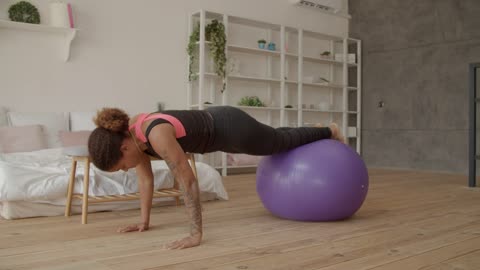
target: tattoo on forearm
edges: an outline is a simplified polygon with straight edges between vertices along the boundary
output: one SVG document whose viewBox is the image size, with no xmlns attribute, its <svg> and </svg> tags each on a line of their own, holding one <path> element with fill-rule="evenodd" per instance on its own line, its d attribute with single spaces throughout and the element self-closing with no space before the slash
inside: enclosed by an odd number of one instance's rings
<svg viewBox="0 0 480 270">
<path fill-rule="evenodd" d="M 198 193 L 198 187 L 195 182 L 193 182 L 190 188 L 184 192 L 184 200 L 187 210 L 188 211 L 191 218 L 192 223 L 191 224 L 191 235 L 195 234 L 202 233 L 202 222 L 201 207 L 199 198 Z"/>
<path fill-rule="evenodd" d="M 184 186 L 183 195 L 186 208 L 191 221 L 191 235 L 202 233 L 202 217 L 200 200 L 199 195 L 199 190 L 197 180 L 194 178 L 192 182 L 190 179 L 182 179 L 182 182 L 190 186 Z M 192 170 L 189 167 L 183 168 L 185 166 L 179 166 L 183 169 L 179 169 L 179 168 L 170 158 L 165 151 L 160 154 L 165 161 L 175 177 L 181 177 L 192 174 L 192 177 L 194 177 L 192 173 L 183 171 L 181 170 Z M 178 182 L 181 179 L 177 179 Z"/>
</svg>

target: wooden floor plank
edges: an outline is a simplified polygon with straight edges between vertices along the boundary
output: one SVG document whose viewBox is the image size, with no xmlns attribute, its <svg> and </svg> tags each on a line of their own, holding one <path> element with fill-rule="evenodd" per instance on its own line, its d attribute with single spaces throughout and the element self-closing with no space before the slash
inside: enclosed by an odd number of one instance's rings
<svg viewBox="0 0 480 270">
<path fill-rule="evenodd" d="M 480 237 L 475 237 L 477 238 L 469 239 L 464 241 L 460 241 L 450 244 L 445 245 L 438 248 L 434 248 L 431 250 L 412 256 L 390 263 L 376 267 L 370 268 L 369 269 L 395 270 L 406 269 L 423 269 L 427 267 L 435 266 L 437 264 L 472 253 L 472 251 L 478 251 L 480 246 Z M 476 269 L 480 268 L 480 265 L 476 265 Z M 468 266 L 473 268 L 473 265 Z"/>
<path fill-rule="evenodd" d="M 360 229 L 356 232 L 351 232 L 339 230 L 338 235 L 331 233 L 326 236 L 321 234 L 315 237 L 313 233 L 307 232 L 303 237 L 298 233 L 289 233 L 290 237 L 298 241 L 287 240 L 283 243 L 272 243 L 263 247 L 253 247 L 242 254 L 234 254 L 218 259 L 214 264 L 222 264 L 216 268 L 212 268 L 211 260 L 194 261 L 173 266 L 153 268 L 151 269 L 188 269 L 199 265 L 207 269 L 236 269 L 240 268 L 257 269 L 315 269 L 321 266 L 325 266 L 350 260 L 356 257 L 385 251 L 399 255 L 401 251 L 397 247 L 413 242 L 427 242 L 440 238 L 445 241 L 458 241 L 458 239 L 468 239 L 474 237 L 464 231 L 474 230 L 480 226 L 480 221 L 471 223 L 476 219 L 472 218 L 457 221 L 449 225 L 441 226 L 437 230 L 428 232 L 421 229 L 424 225 L 436 221 L 432 219 L 407 226 L 399 226 L 387 229 L 380 227 L 369 231 L 369 228 Z M 351 234 L 350 239 L 342 235 Z M 448 235 L 449 231 L 453 231 L 453 235 Z M 445 217 L 446 221 L 452 217 Z M 250 242 L 251 239 L 244 239 Z"/>
<path fill-rule="evenodd" d="M 451 258 L 451 259 L 441 261 L 441 262 L 432 265 L 428 267 L 423 267 L 422 270 L 478 270 L 480 267 L 480 249 L 477 247 L 475 251 L 467 252 L 466 254 Z"/>
</svg>

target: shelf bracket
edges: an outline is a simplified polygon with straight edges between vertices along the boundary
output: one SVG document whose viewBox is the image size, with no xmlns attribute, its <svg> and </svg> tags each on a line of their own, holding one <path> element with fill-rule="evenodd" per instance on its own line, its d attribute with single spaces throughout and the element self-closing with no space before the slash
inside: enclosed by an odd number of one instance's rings
<svg viewBox="0 0 480 270">
<path fill-rule="evenodd" d="M 69 60 L 70 54 L 71 43 L 75 37 L 76 35 L 76 29 L 72 29 L 72 30 L 66 33 L 65 34 L 64 46 L 63 51 L 63 58 L 64 62 L 67 62 Z"/>
</svg>

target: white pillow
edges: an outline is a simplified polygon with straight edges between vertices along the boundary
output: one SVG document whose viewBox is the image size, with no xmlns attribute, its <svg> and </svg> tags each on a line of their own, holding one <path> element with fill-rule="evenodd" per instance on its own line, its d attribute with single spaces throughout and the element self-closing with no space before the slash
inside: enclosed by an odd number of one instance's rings
<svg viewBox="0 0 480 270">
<path fill-rule="evenodd" d="M 7 112 L 8 119 L 11 126 L 42 125 L 47 139 L 47 144 L 49 148 L 61 147 L 61 144 L 59 136 L 59 131 L 68 131 L 69 129 L 68 113 L 62 112 L 55 113 L 53 112 Z"/>
<path fill-rule="evenodd" d="M 61 131 L 60 130 L 59 135 L 62 145 L 62 147 L 66 147 L 84 145 L 88 145 L 88 140 L 90 135 L 92 131 L 86 130 L 82 130 L 84 131 Z"/>
<path fill-rule="evenodd" d="M 0 127 L 0 152 L 4 153 L 21 152 L 27 152 L 45 149 L 47 146 L 45 139 L 45 135 L 40 125 L 29 125 L 31 126 L 11 127 Z"/>
<path fill-rule="evenodd" d="M 94 112 L 71 112 L 70 115 L 70 130 L 73 131 L 95 130 L 96 126 L 93 121 L 94 116 L 95 117 L 96 113 Z"/>
<path fill-rule="evenodd" d="M 8 125 L 7 116 L 7 109 L 3 107 L 0 107 L 0 127 L 2 126 L 6 126 Z"/>
</svg>

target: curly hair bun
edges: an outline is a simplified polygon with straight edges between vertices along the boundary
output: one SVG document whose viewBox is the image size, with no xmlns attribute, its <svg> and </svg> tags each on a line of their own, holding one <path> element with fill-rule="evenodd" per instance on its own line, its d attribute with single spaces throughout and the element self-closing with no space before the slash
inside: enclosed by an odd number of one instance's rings
<svg viewBox="0 0 480 270">
<path fill-rule="evenodd" d="M 93 122 L 99 127 L 116 132 L 128 131 L 129 117 L 123 110 L 115 108 L 104 108 L 96 113 L 97 115 Z"/>
</svg>

